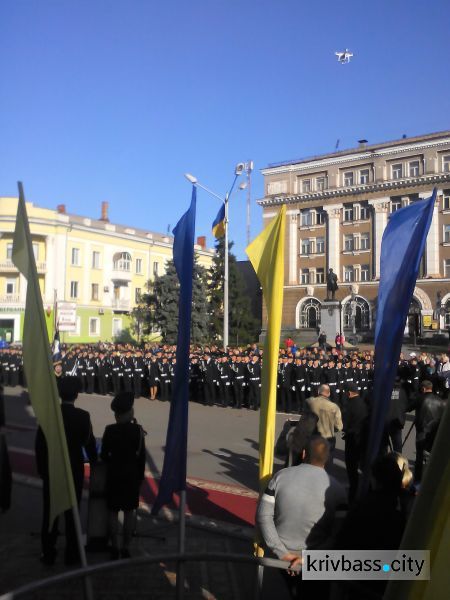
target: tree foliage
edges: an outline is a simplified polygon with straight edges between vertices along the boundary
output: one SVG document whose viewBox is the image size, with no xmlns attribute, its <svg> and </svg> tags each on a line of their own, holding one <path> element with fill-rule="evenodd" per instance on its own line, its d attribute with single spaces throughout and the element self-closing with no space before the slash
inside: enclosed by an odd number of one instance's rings
<svg viewBox="0 0 450 600">
<path fill-rule="evenodd" d="M 142 295 L 140 303 L 132 311 L 134 330 L 146 336 L 155 332 L 159 332 L 164 342 L 171 344 L 176 344 L 178 329 L 179 282 L 173 260 L 169 260 L 166 265 L 166 272 L 147 283 L 147 293 Z M 194 255 L 191 333 L 191 339 L 193 343 L 201 343 L 208 340 L 208 307 L 206 282 L 207 270 L 199 264 L 197 255 Z"/>
<path fill-rule="evenodd" d="M 248 295 L 243 277 L 237 266 L 236 257 L 230 251 L 233 245 L 232 241 L 229 245 L 229 345 L 237 345 L 254 342 L 259 332 L 258 322 L 251 313 L 251 301 Z M 225 247 L 224 237 L 216 240 L 216 251 L 208 276 L 209 307 L 211 336 L 214 341 L 223 340 L 223 313 L 224 279 Z"/>
</svg>

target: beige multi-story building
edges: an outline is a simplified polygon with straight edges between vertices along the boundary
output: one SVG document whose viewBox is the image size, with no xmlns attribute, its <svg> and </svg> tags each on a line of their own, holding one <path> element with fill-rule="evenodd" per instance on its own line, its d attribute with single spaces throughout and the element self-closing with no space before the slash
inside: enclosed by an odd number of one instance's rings
<svg viewBox="0 0 450 600">
<path fill-rule="evenodd" d="M 342 318 L 344 330 L 348 335 L 353 329 L 369 338 L 374 326 L 380 269 L 380 257 L 382 236 L 391 214 L 408 204 L 430 196 L 433 188 L 437 187 L 437 199 L 405 332 L 428 336 L 450 326 L 450 131 L 436 133 L 370 145 L 364 139 L 353 149 L 270 165 L 262 170 L 264 177 L 264 197 L 258 203 L 262 206 L 265 224 L 276 215 L 281 205 L 287 204 L 287 211 L 283 321 L 284 332 L 312 335 L 320 325 L 320 307 L 326 296 L 326 275 L 330 267 L 337 274 L 339 289 L 335 297 L 342 302 Z"/>
<path fill-rule="evenodd" d="M 167 261 L 172 258 L 173 237 L 130 226 L 109 223 L 107 202 L 102 203 L 101 217 L 97 219 L 68 214 L 64 205 L 60 205 L 54 210 L 39 207 L 27 202 L 26 206 L 40 285 L 50 337 L 53 329 L 55 303 L 62 303 L 65 311 L 69 306 L 74 324 L 70 330 L 62 333 L 63 340 L 67 343 L 109 341 L 120 338 L 130 326 L 130 315 L 141 294 L 146 291 L 146 282 L 165 272 Z M 4 198 L 0 199 L 0 339 L 9 342 L 21 342 L 26 295 L 26 280 L 18 271 L 12 261 L 13 238 L 18 202 L 17 198 Z M 208 268 L 211 264 L 214 251 L 206 249 L 205 238 L 200 237 L 195 247 L 200 264 Z"/>
</svg>

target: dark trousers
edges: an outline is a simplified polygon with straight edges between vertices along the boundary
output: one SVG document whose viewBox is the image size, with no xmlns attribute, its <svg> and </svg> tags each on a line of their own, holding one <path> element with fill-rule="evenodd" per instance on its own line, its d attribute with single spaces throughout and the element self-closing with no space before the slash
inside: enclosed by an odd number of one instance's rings
<svg viewBox="0 0 450 600">
<path fill-rule="evenodd" d="M 228 407 L 230 402 L 229 403 L 230 398 L 229 397 L 229 386 L 225 382 L 221 381 L 219 385 L 221 404 L 224 407 Z"/>
<path fill-rule="evenodd" d="M 107 376 L 103 374 L 99 374 L 98 377 L 98 384 L 99 394 L 102 395 L 106 395 L 108 392 L 108 378 Z"/>
<path fill-rule="evenodd" d="M 259 383 L 250 381 L 249 384 L 249 394 L 248 398 L 249 408 L 256 410 L 260 407 L 260 390 Z"/>
<path fill-rule="evenodd" d="M 422 478 L 423 469 L 424 463 L 424 454 L 425 446 L 424 448 L 425 441 L 423 440 L 416 441 L 416 455 L 414 471 L 414 480 L 416 483 L 420 483 Z"/>
<path fill-rule="evenodd" d="M 402 428 L 396 426 L 390 425 L 388 432 L 389 436 L 392 446 L 393 451 L 400 453 L 402 452 Z"/>
<path fill-rule="evenodd" d="M 113 391 L 114 395 L 117 395 L 121 390 L 121 378 L 119 372 L 112 371 L 112 379 Z"/>
<path fill-rule="evenodd" d="M 204 384 L 204 404 L 209 406 L 213 406 L 215 403 L 216 396 L 215 383 L 212 381 L 205 381 Z"/>
<path fill-rule="evenodd" d="M 302 386 L 303 388 L 304 383 L 299 383 L 301 384 L 296 384 L 295 394 L 296 402 L 296 407 L 299 413 L 300 414 L 304 412 L 305 410 L 305 392 L 300 390 Z"/>
<path fill-rule="evenodd" d="M 280 389 L 280 407 L 282 412 L 285 412 L 290 413 L 291 411 L 291 389 L 287 386 L 281 386 Z"/>
<path fill-rule="evenodd" d="M 345 461 L 349 483 L 349 502 L 351 503 L 354 499 L 358 488 L 359 476 L 358 469 L 361 463 L 362 457 L 362 445 L 356 440 L 355 434 L 350 433 L 345 436 Z"/>
<path fill-rule="evenodd" d="M 132 392 L 133 390 L 133 374 L 128 373 L 125 373 L 123 379 L 124 387 L 124 391 L 128 392 Z"/>
<path fill-rule="evenodd" d="M 234 388 L 235 404 L 236 408 L 242 408 L 243 401 L 244 397 L 244 388 L 243 388 L 241 383 L 235 381 Z"/>
<path fill-rule="evenodd" d="M 58 518 L 56 518 L 50 529 L 49 527 L 50 511 L 50 502 L 49 479 L 44 477 L 43 482 L 43 511 L 41 537 L 42 552 L 44 559 L 51 560 L 55 558 L 56 552 L 55 548 L 58 535 Z M 64 511 L 66 544 L 65 551 L 65 559 L 66 563 L 73 563 L 80 561 L 78 544 L 74 522 L 72 509 Z M 81 498 L 82 488 L 82 482 L 74 482 L 77 501 L 79 507 Z"/>
<path fill-rule="evenodd" d="M 95 373 L 89 373 L 86 377 L 86 393 L 91 394 L 94 392 L 95 377 Z"/>
<path fill-rule="evenodd" d="M 142 379 L 141 374 L 140 372 L 133 374 L 134 392 L 135 398 L 139 398 L 142 394 Z"/>
</svg>

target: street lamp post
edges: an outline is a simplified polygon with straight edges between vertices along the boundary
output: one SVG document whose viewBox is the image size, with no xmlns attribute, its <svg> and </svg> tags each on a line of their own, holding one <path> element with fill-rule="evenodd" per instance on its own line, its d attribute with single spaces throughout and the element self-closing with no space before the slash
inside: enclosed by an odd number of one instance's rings
<svg viewBox="0 0 450 600">
<path fill-rule="evenodd" d="M 214 192 L 199 182 L 196 177 L 188 173 L 184 174 L 187 180 L 204 190 L 224 203 L 224 243 L 225 247 L 224 252 L 224 292 L 223 309 L 224 313 L 223 324 L 223 345 L 225 349 L 228 347 L 229 334 L 229 259 L 228 236 L 228 207 L 229 199 L 234 188 L 237 179 L 244 171 L 245 167 L 245 163 L 238 163 L 235 168 L 234 179 L 231 188 L 226 194 L 224 198 Z M 242 183 L 238 189 L 245 189 L 246 184 Z"/>
</svg>

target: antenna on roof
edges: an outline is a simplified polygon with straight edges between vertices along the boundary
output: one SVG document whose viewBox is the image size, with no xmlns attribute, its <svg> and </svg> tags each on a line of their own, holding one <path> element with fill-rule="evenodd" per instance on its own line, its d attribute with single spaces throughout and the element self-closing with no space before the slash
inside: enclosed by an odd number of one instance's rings
<svg viewBox="0 0 450 600">
<path fill-rule="evenodd" d="M 338 138 L 336 142 L 335 149 L 335 150 L 339 150 L 338 149 L 340 143 L 340 139 Z"/>
</svg>

